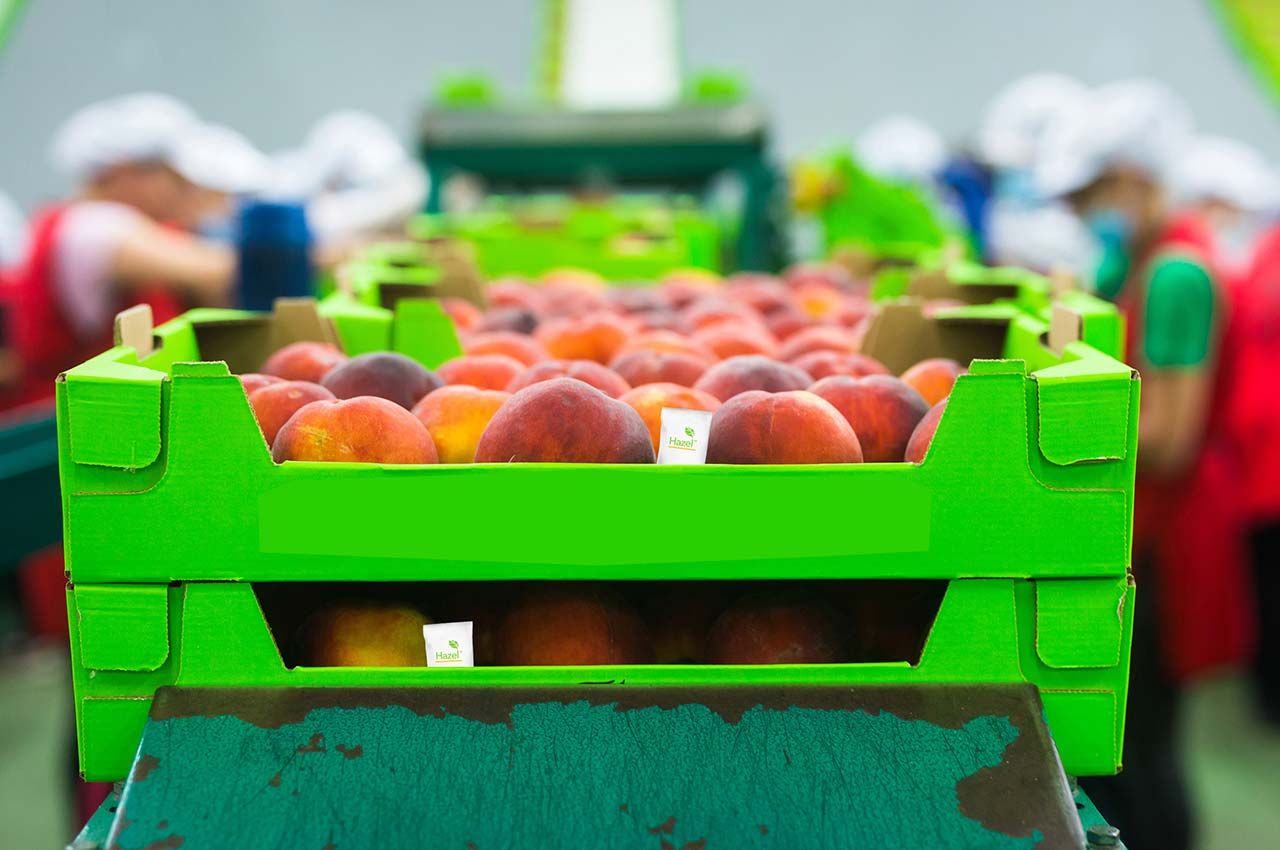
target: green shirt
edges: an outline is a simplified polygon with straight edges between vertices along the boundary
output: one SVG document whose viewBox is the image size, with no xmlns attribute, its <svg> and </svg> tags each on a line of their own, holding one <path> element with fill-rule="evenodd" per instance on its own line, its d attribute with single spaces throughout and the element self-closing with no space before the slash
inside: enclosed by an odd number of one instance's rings
<svg viewBox="0 0 1280 850">
<path fill-rule="evenodd" d="M 1144 359 L 1153 366 L 1171 368 L 1200 366 L 1210 357 L 1214 335 L 1215 311 L 1215 287 L 1208 271 L 1203 265 L 1188 257 L 1172 255 L 1154 261 L 1150 269 L 1144 311 L 1142 338 Z"/>
</svg>

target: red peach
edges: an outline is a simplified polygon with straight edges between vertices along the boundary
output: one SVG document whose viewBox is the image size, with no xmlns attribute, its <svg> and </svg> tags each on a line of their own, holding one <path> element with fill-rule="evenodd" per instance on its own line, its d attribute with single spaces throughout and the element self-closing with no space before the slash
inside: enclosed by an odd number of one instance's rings
<svg viewBox="0 0 1280 850">
<path fill-rule="evenodd" d="M 522 389 L 506 402 L 489 423 L 481 437 L 475 456 L 478 462 L 653 463 L 655 458 L 645 423 L 631 407 L 578 380 L 567 378 L 554 378 Z"/>
<path fill-rule="evenodd" d="M 908 443 L 916 426 L 928 411 L 928 405 L 916 391 L 899 379 L 888 375 L 872 375 L 861 378 L 838 375 L 819 380 L 808 391 L 827 400 L 844 416 L 856 433 L 866 462 L 901 462 Z"/>
<path fill-rule="evenodd" d="M 724 323 L 733 323 L 755 325 L 762 325 L 761 316 L 751 306 L 725 298 L 703 298 L 689 304 L 679 314 L 695 331 Z"/>
<path fill-rule="evenodd" d="M 792 464 L 857 463 L 862 461 L 862 453 L 856 433 L 840 413 L 824 399 L 805 391 L 771 393 L 760 391 L 749 391 L 737 395 L 725 402 L 714 414 L 707 450 L 707 463 L 754 464 Z"/>
<path fill-rule="evenodd" d="M 436 373 L 448 385 L 463 384 L 490 390 L 504 390 L 516 376 L 527 368 L 524 363 L 512 357 L 500 354 L 470 354 L 457 357 L 442 364 L 437 368 Z"/>
<path fill-rule="evenodd" d="M 695 383 L 694 388 L 726 401 L 740 393 L 757 390 L 768 392 L 782 392 L 806 389 L 813 381 L 810 375 L 797 367 L 758 355 L 743 355 L 730 358 L 714 365 Z"/>
<path fill-rule="evenodd" d="M 743 355 L 761 355 L 767 357 L 775 357 L 778 350 L 777 342 L 768 331 L 761 326 L 739 323 L 721 323 L 706 328 L 695 333 L 692 339 L 710 349 L 720 359 Z"/>
<path fill-rule="evenodd" d="M 713 273 L 701 270 L 689 269 L 671 273 L 661 281 L 659 288 L 672 306 L 679 309 L 701 297 L 721 291 L 722 284 L 718 276 Z"/>
<path fill-rule="evenodd" d="M 441 388 L 427 395 L 411 411 L 427 428 L 436 447 L 441 463 L 470 463 L 474 461 L 476 449 L 483 432 L 492 418 L 511 394 L 506 392 L 459 384 Z"/>
<path fill-rule="evenodd" d="M 486 296 L 491 310 L 502 308 L 518 308 L 538 314 L 543 310 L 543 295 L 539 289 L 522 280 L 511 278 L 505 278 L 491 282 L 486 289 Z"/>
<path fill-rule="evenodd" d="M 945 411 L 948 399 L 944 398 L 932 407 L 919 422 L 913 431 L 905 449 L 904 460 L 910 463 L 922 463 L 926 457 L 939 423 Z"/>
<path fill-rule="evenodd" d="M 365 396 L 347 400 L 315 401 L 301 408 L 282 426 L 273 444 L 272 455 L 276 463 L 288 460 L 379 463 L 386 464 L 428 464 L 438 462 L 437 451 L 425 426 L 404 407 L 379 397 Z"/>
<path fill-rule="evenodd" d="M 438 376 L 408 356 L 394 352 L 371 352 L 352 358 L 331 370 L 320 383 L 338 398 L 347 399 L 362 396 L 377 396 L 394 402 L 410 410 L 422 397 L 445 384 Z"/>
<path fill-rule="evenodd" d="M 663 408 L 671 408 L 714 411 L 720 407 L 721 402 L 712 395 L 674 383 L 648 383 L 634 388 L 618 399 L 631 406 L 643 419 L 649 431 L 656 454 L 659 445 L 661 425 L 661 412 Z"/>
<path fill-rule="evenodd" d="M 268 375 L 260 373 L 246 373 L 238 376 L 246 396 L 259 389 L 270 384 L 282 382 L 284 379 L 272 375 Z"/>
<path fill-rule="evenodd" d="M 430 621 L 419 611 L 409 606 L 367 603 L 339 605 L 318 613 L 308 625 L 310 648 L 309 665 L 320 667 L 422 667 L 427 665 L 422 627 Z"/>
<path fill-rule="evenodd" d="M 800 331 L 820 323 L 802 313 L 797 308 L 789 306 L 774 312 L 765 319 L 766 328 L 780 341 L 786 340 Z"/>
<path fill-rule="evenodd" d="M 774 276 L 756 273 L 741 273 L 730 277 L 726 283 L 726 295 L 733 300 L 753 308 L 759 315 L 767 317 L 792 307 L 792 299 L 786 287 Z"/>
<path fill-rule="evenodd" d="M 617 356 L 610 364 L 610 368 L 625 380 L 633 387 L 653 383 L 671 383 L 691 387 L 712 364 L 712 360 L 679 353 L 666 353 L 649 350 L 639 350 Z"/>
<path fill-rule="evenodd" d="M 854 377 L 861 377 L 874 374 L 889 375 L 889 370 L 877 360 L 867 355 L 826 350 L 816 350 L 792 359 L 791 363 L 809 373 L 816 381 L 834 375 L 848 375 Z"/>
<path fill-rule="evenodd" d="M 298 409 L 314 401 L 335 399 L 334 395 L 321 385 L 299 381 L 282 381 L 259 388 L 249 395 L 248 400 L 268 446 L 272 445 L 279 431 Z"/>
<path fill-rule="evenodd" d="M 544 322 L 536 330 L 535 337 L 553 357 L 564 359 L 584 359 L 603 364 L 608 363 L 631 336 L 633 326 L 624 319 L 609 313 L 592 313 L 580 317 L 555 319 Z"/>
<path fill-rule="evenodd" d="M 313 342 L 297 342 L 285 346 L 270 356 L 259 371 L 287 380 L 297 380 L 319 383 L 327 372 L 348 359 L 336 346 L 327 343 Z"/>
<path fill-rule="evenodd" d="M 642 619 L 614 593 L 595 587 L 543 587 L 533 591 L 505 616 L 499 635 L 498 664 L 509 666 L 638 664 L 652 662 L 653 650 L 648 631 Z"/>
<path fill-rule="evenodd" d="M 529 367 L 514 377 L 504 389 L 513 393 L 540 382 L 562 377 L 572 378 L 585 383 L 614 398 L 618 398 L 630 389 L 630 384 L 610 369 L 591 360 L 549 360 Z"/>
<path fill-rule="evenodd" d="M 465 331 L 474 328 L 481 320 L 483 314 L 479 308 L 465 299 L 453 297 L 440 298 L 440 304 L 445 313 L 453 320 L 455 327 L 458 331 Z"/>
<path fill-rule="evenodd" d="M 813 319 L 822 320 L 836 320 L 844 305 L 844 295 L 839 291 L 828 286 L 813 284 L 806 284 L 793 290 L 793 299 L 801 313 Z"/>
<path fill-rule="evenodd" d="M 915 389 L 931 405 L 936 404 L 949 395 L 956 380 L 959 376 L 964 374 L 968 371 L 956 361 L 948 358 L 928 358 L 917 363 L 902 373 L 901 379 Z"/>
<path fill-rule="evenodd" d="M 811 594 L 785 594 L 780 598 L 776 591 L 754 595 L 742 600 L 719 616 L 712 626 L 707 639 L 707 661 L 713 664 L 803 664 L 836 663 L 844 660 L 845 641 L 834 612 L 819 598 Z"/>
<path fill-rule="evenodd" d="M 541 344 L 528 335 L 507 331 L 495 331 L 468 335 L 462 343 L 466 354 L 503 354 L 514 358 L 529 366 L 552 357 Z"/>
<path fill-rule="evenodd" d="M 857 348 L 849 331 L 841 327 L 820 325 L 801 330 L 791 336 L 780 347 L 778 353 L 779 358 L 790 362 L 807 353 L 821 350 L 854 353 Z"/>
<path fill-rule="evenodd" d="M 808 285 L 817 285 L 843 291 L 857 291 L 866 286 L 858 283 L 847 269 L 835 263 L 801 263 L 789 267 L 783 273 L 783 281 L 788 287 L 799 288 Z"/>
<path fill-rule="evenodd" d="M 714 353 L 704 345 L 676 332 L 668 330 L 653 330 L 635 335 L 619 352 L 619 356 L 642 350 L 685 354 L 711 361 L 718 359 Z"/>
<path fill-rule="evenodd" d="M 498 331 L 505 331 L 523 334 L 532 334 L 538 325 L 538 315 L 528 309 L 513 307 L 500 307 L 488 311 L 471 329 L 476 333 L 482 333 Z"/>
</svg>

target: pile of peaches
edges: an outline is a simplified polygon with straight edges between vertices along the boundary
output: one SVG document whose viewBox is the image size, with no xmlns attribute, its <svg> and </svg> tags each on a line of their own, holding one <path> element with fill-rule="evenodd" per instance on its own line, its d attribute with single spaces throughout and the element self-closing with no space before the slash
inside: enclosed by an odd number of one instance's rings
<svg viewBox="0 0 1280 850">
<path fill-rule="evenodd" d="M 294 342 L 271 355 L 257 372 L 240 376 L 251 406 L 275 460 L 338 461 L 402 464 L 517 462 L 654 463 L 663 407 L 713 411 L 706 459 L 707 463 L 784 464 L 922 461 L 962 364 L 942 358 L 927 359 L 895 377 L 883 364 L 858 351 L 872 310 L 864 287 L 836 265 L 802 265 L 780 275 L 742 274 L 723 280 L 704 272 L 679 272 L 652 286 L 609 286 L 590 273 L 569 270 L 548 274 L 540 283 L 500 280 L 488 286 L 489 309 L 483 311 L 467 301 L 444 298 L 442 305 L 456 325 L 464 354 L 431 370 L 397 352 L 374 352 L 349 358 L 331 344 Z"/>
</svg>

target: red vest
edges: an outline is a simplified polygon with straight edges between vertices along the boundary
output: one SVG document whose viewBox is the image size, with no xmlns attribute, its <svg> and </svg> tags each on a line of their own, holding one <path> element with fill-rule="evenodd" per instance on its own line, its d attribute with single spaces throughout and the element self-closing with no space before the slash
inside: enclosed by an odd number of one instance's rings
<svg viewBox="0 0 1280 850">
<path fill-rule="evenodd" d="M 0 287 L 0 303 L 3 307 L 5 344 L 16 353 L 22 373 L 16 389 L 0 393 L 0 410 L 52 397 L 56 378 L 66 370 L 112 347 L 112 328 L 108 326 L 88 337 L 78 334 L 66 316 L 55 287 L 57 243 L 59 229 L 70 204 L 49 207 L 37 216 L 31 226 L 27 254 L 24 261 Z M 157 324 L 181 313 L 181 306 L 170 292 L 157 287 L 140 292 L 134 303 L 150 303 Z M 123 309 L 130 304 L 121 302 L 116 309 Z"/>
<path fill-rule="evenodd" d="M 1214 384 L 1203 441 L 1187 472 L 1173 481 L 1139 473 L 1135 501 L 1134 549 L 1149 551 L 1159 573 L 1157 584 L 1160 600 L 1162 642 L 1167 667 L 1180 680 L 1245 660 L 1252 651 L 1256 633 L 1243 542 L 1236 468 L 1225 425 L 1227 379 L 1234 371 L 1236 330 L 1227 294 L 1215 273 L 1213 234 L 1201 220 L 1188 216 L 1172 220 L 1135 268 L 1136 273 L 1117 300 L 1128 321 L 1128 362 L 1143 370 L 1142 321 L 1146 300 L 1145 281 L 1151 262 L 1160 254 L 1179 253 L 1189 255 L 1210 268 L 1217 290 L 1215 307 L 1223 317 L 1218 323 Z"/>
</svg>

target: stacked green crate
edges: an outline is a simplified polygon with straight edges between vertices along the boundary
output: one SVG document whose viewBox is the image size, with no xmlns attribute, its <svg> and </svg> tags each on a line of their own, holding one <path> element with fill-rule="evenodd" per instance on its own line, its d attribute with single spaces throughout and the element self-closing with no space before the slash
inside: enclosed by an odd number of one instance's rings
<svg viewBox="0 0 1280 850">
<path fill-rule="evenodd" d="M 976 358 L 956 389 L 923 465 L 647 466 L 530 464 L 410 467 L 272 462 L 237 378 L 278 345 L 300 339 L 337 339 L 351 353 L 390 347 L 434 365 L 458 352 L 447 319 L 431 300 L 403 299 L 394 311 L 348 301 L 326 303 L 319 315 L 304 303 L 281 304 L 273 316 L 214 310 L 191 311 L 150 333 L 71 370 L 58 387 L 59 444 L 70 579 L 68 598 L 81 763 L 89 779 L 118 779 L 128 769 L 154 691 L 160 686 L 590 686 L 605 681 L 641 685 L 1032 683 L 1038 686 L 1065 768 L 1076 775 L 1114 773 L 1122 740 L 1133 591 L 1129 571 L 1138 384 L 1132 370 L 1089 343 L 1107 337 L 1112 308 L 1066 311 L 1075 333 L 1053 336 L 1051 322 L 1007 303 L 959 308 L 926 319 L 915 302 L 887 302 L 866 338 L 866 350 L 897 371 L 926 355 Z M 577 668 L 369 669 L 286 667 L 253 588 L 259 582 L 504 581 L 523 580 L 802 580 L 937 579 L 947 587 L 921 657 L 915 662 L 758 666 L 665 665 Z M 646 518 L 674 503 L 700 506 L 697 520 L 637 535 Z"/>
</svg>

